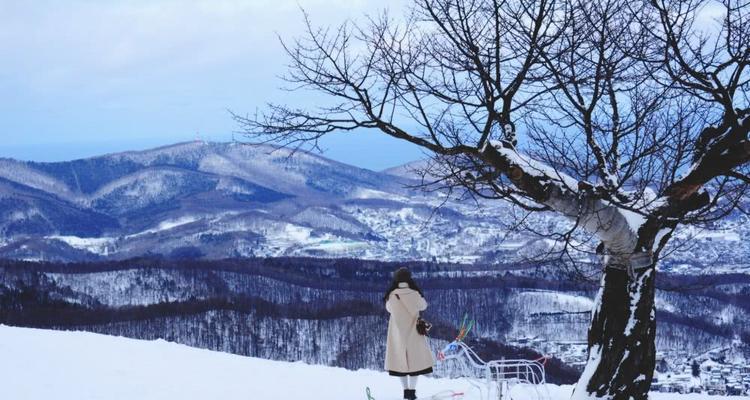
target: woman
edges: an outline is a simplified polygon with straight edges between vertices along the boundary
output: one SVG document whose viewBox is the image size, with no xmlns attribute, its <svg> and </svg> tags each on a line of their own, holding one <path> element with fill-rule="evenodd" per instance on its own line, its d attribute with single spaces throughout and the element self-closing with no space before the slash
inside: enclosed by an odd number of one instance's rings
<svg viewBox="0 0 750 400">
<path fill-rule="evenodd" d="M 416 329 L 416 324 L 419 312 L 426 309 L 427 304 L 421 291 L 412 278 L 410 271 L 406 268 L 400 268 L 394 273 L 392 283 L 384 298 L 386 308 L 390 315 L 386 348 L 385 368 L 391 375 L 400 377 L 404 392 L 404 399 L 413 400 L 417 398 L 415 389 L 418 375 L 432 373 L 434 361 L 425 336 L 419 334 Z"/>
</svg>

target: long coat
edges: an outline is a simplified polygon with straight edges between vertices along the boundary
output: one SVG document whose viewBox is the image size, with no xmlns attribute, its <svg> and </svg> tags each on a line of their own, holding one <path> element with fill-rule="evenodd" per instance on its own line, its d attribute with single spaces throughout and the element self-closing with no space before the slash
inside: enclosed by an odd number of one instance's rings
<svg viewBox="0 0 750 400">
<path fill-rule="evenodd" d="M 420 335 L 416 330 L 416 322 L 420 312 L 428 307 L 425 299 L 416 291 L 409 288 L 406 283 L 402 283 L 392 291 L 386 303 L 386 308 L 390 315 L 386 348 L 385 369 L 392 375 L 418 375 L 432 372 L 434 362 L 431 351 L 428 345 L 426 336 Z"/>
</svg>

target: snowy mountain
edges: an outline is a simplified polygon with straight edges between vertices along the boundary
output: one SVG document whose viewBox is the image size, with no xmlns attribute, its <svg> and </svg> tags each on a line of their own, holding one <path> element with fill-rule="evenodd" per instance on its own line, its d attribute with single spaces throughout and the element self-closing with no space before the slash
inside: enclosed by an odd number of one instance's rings
<svg viewBox="0 0 750 400">
<path fill-rule="evenodd" d="M 399 381 L 383 372 L 368 370 L 349 371 L 345 369 L 251 358 L 192 348 L 164 341 L 143 341 L 79 332 L 61 332 L 0 326 L 0 375 L 3 379 L 2 396 L 9 399 L 42 400 L 53 398 L 61 400 L 126 399 L 154 400 L 241 399 L 280 400 L 284 399 L 337 400 L 367 399 L 365 392 L 368 386 L 376 400 L 398 399 L 401 391 Z M 463 379 L 421 378 L 416 389 L 421 398 L 479 400 L 479 391 Z M 650 397 L 656 400 L 705 400 L 719 397 L 698 394 L 684 395 L 668 393 L 652 393 Z M 542 391 L 554 400 L 569 398 L 572 386 L 547 385 Z M 513 386 L 510 392 L 511 398 L 536 399 L 535 391 L 531 387 Z M 732 397 L 739 400 L 746 400 L 750 397 Z M 464 396 L 452 396 L 461 392 Z"/>
<path fill-rule="evenodd" d="M 156 254 L 176 258 L 274 257 L 285 256 L 348 257 L 361 259 L 501 263 L 522 261 L 554 246 L 550 242 L 531 235 L 507 230 L 519 212 L 503 202 L 480 202 L 446 199 L 443 192 L 422 192 L 408 187 L 419 182 L 416 171 L 425 164 L 420 161 L 377 173 L 332 161 L 314 154 L 260 145 L 190 142 L 143 151 L 121 153 L 65 162 L 42 163 L 0 159 L 0 258 L 60 261 L 109 260 Z M 750 270 L 750 224 L 738 217 L 727 219 L 708 231 L 691 230 L 680 233 L 688 244 L 676 248 L 662 268 L 687 273 Z M 551 214 L 537 214 L 525 220 L 536 231 L 547 231 L 567 222 Z"/>
<path fill-rule="evenodd" d="M 292 156 L 288 150 L 264 146 L 193 142 L 140 152 L 131 152 L 60 163 L 41 163 L 0 160 L 0 256 L 21 259 L 70 260 L 121 259 L 146 254 L 206 257 L 308 255 L 353 256 L 372 258 L 429 258 L 433 253 L 447 255 L 447 250 L 429 251 L 412 242 L 440 199 L 425 197 L 405 188 L 410 180 L 341 164 L 309 153 L 299 152 Z M 438 213 L 444 224 L 459 219 L 478 225 L 471 217 L 447 209 Z M 430 229 L 433 237 L 450 233 L 440 229 Z"/>
</svg>

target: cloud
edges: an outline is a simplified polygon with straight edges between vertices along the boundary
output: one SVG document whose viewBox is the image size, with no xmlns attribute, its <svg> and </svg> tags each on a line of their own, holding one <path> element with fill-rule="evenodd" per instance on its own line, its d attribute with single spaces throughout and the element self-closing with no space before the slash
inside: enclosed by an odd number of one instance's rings
<svg viewBox="0 0 750 400">
<path fill-rule="evenodd" d="M 273 95 L 272 91 L 280 83 L 275 79 L 287 61 L 275 35 L 290 37 L 300 34 L 302 18 L 299 6 L 306 8 L 319 25 L 333 24 L 381 7 L 381 3 L 358 0 L 290 0 L 130 1 L 37 1 L 30 2 L 0 2 L 0 87 L 13 92 L 16 97 L 41 104 L 57 101 L 61 98 L 92 105 L 127 105 L 128 101 L 150 102 L 153 97 L 185 96 L 226 97 L 233 88 L 238 89 L 237 96 L 260 98 Z M 263 92 L 242 93 L 246 83 L 261 82 Z"/>
<path fill-rule="evenodd" d="M 12 64 L 2 67 L 13 69 L 19 81 L 39 89 L 69 84 L 78 85 L 85 82 L 93 82 L 97 84 L 130 83 L 134 80 L 194 70 L 199 71 L 254 58 L 262 58 L 274 64 L 283 63 L 275 32 L 285 36 L 300 34 L 301 15 L 296 2 L 285 0 L 255 0 L 249 1 L 227 0 L 193 1 L 164 0 L 160 1 L 33 1 L 0 6 L 0 54 Z M 365 0 L 334 1 L 308 0 L 298 4 L 309 10 L 319 24 L 330 24 L 369 10 Z"/>
</svg>

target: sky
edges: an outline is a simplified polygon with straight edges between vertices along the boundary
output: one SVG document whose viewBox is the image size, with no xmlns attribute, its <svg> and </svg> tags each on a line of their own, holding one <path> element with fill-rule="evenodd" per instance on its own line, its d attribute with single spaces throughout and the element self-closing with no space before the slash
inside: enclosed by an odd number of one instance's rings
<svg viewBox="0 0 750 400">
<path fill-rule="evenodd" d="M 199 1 L 177 0 L 122 1 L 108 0 L 44 0 L 26 1 L 0 0 L 0 156 L 26 160 L 53 161 L 67 160 L 120 151 L 142 149 L 200 138 L 213 141 L 230 141 L 238 127 L 227 112 L 253 113 L 269 102 L 294 103 L 294 95 L 279 89 L 284 84 L 278 77 L 284 72 L 287 59 L 277 37 L 292 38 L 302 33 L 302 6 L 316 25 L 335 25 L 349 18 L 358 18 L 386 7 L 396 14 L 402 12 L 407 2 L 403 0 L 214 0 Z M 333 134 L 323 142 L 324 156 L 361 167 L 378 170 L 402 164 L 424 156 L 415 146 L 372 132 L 357 132 L 353 134 Z M 315 101 L 314 95 L 300 95 L 307 101 Z"/>
</svg>

